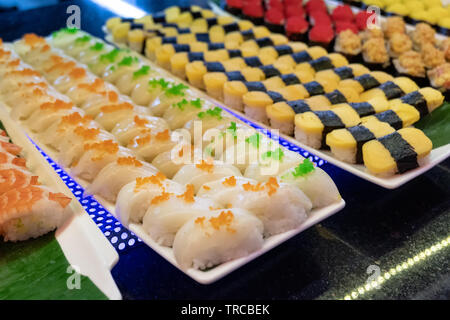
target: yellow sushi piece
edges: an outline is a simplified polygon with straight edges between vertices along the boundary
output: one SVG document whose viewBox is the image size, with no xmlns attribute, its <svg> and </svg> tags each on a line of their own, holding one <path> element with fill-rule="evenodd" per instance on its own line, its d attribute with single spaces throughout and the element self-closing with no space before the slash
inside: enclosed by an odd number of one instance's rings
<svg viewBox="0 0 450 320">
<path fill-rule="evenodd" d="M 411 92 L 400 98 L 391 100 L 389 102 L 389 107 L 391 108 L 400 104 L 404 103 L 413 106 L 419 111 L 421 118 L 434 110 L 443 104 L 444 100 L 444 96 L 440 91 L 430 87 L 426 87 L 420 89 L 416 91 Z"/>
<path fill-rule="evenodd" d="M 130 48 L 131 49 L 140 53 L 142 53 L 143 45 L 145 39 L 145 35 L 142 29 L 135 29 L 134 30 L 130 30 L 127 35 L 127 42 Z"/>
<path fill-rule="evenodd" d="M 118 43 L 126 43 L 126 42 L 128 38 L 128 32 L 130 31 L 131 25 L 129 22 L 121 22 L 113 26 L 112 31 L 113 40 Z"/>
<path fill-rule="evenodd" d="M 332 154 L 338 159 L 350 163 L 363 163 L 362 154 L 362 146 L 367 142 L 389 134 L 395 131 L 395 129 L 385 122 L 377 121 L 368 121 L 360 125 L 352 127 L 334 130 L 327 134 L 326 139 L 326 144 L 330 147 Z"/>
<path fill-rule="evenodd" d="M 325 140 L 326 135 L 333 130 L 342 128 L 351 127 L 360 124 L 360 118 L 354 109 L 348 106 L 342 106 L 333 110 L 321 111 L 311 111 L 300 113 L 295 115 L 295 138 L 299 141 L 309 146 L 317 149 L 326 147 Z"/>
<path fill-rule="evenodd" d="M 314 47 L 310 47 L 303 51 L 300 51 L 290 55 L 284 55 L 280 57 L 279 57 L 277 61 L 287 64 L 293 67 L 294 67 L 298 64 L 308 61 L 313 60 L 315 60 L 328 54 L 326 50 L 322 47 L 318 46 L 312 46 Z"/>
<path fill-rule="evenodd" d="M 314 75 L 318 72 L 323 70 L 336 68 L 348 65 L 349 63 L 347 59 L 342 55 L 338 53 L 331 53 L 321 57 L 317 59 L 301 63 L 296 66 L 296 71 L 308 72 Z"/>
<path fill-rule="evenodd" d="M 357 91 L 360 94 L 366 91 L 379 86 L 384 83 L 388 81 L 392 81 L 395 79 L 387 73 L 380 71 L 371 71 L 373 72 L 368 72 L 358 76 L 352 79 L 346 79 L 340 82 L 340 87 L 350 87 Z"/>
<path fill-rule="evenodd" d="M 359 102 L 339 104 L 335 104 L 330 106 L 331 109 L 337 108 L 343 105 L 348 105 L 354 109 L 359 115 L 361 117 L 369 116 L 370 115 L 383 112 L 389 109 L 389 105 L 388 100 L 380 96 L 366 102 Z"/>
<path fill-rule="evenodd" d="M 288 54 L 292 54 L 298 52 L 303 51 L 308 49 L 308 46 L 302 42 L 291 42 L 287 44 L 272 46 L 270 46 L 264 47 L 259 50 L 261 54 L 267 54 L 271 55 L 275 58 L 279 58 L 280 57 Z"/>
<path fill-rule="evenodd" d="M 397 131 L 377 139 L 368 142 L 363 145 L 362 151 L 364 164 L 372 174 L 384 176 L 391 176 L 397 173 L 402 173 L 419 167 L 423 162 L 432 149 L 432 142 L 421 130 L 414 128 L 404 128 Z"/>
<path fill-rule="evenodd" d="M 397 98 L 403 95 L 419 89 L 418 85 L 414 81 L 407 77 L 397 77 L 392 81 L 388 81 L 382 84 L 378 87 L 364 92 L 361 95 L 361 101 L 367 101 L 377 96 L 382 96 L 390 100 L 391 99 Z"/>
<path fill-rule="evenodd" d="M 400 103 L 393 106 L 389 110 L 373 115 L 361 118 L 362 124 L 368 121 L 377 120 L 388 123 L 397 130 L 406 127 L 410 126 L 416 122 L 420 119 L 420 114 L 418 110 L 414 107 L 410 105 L 404 103 Z"/>
<path fill-rule="evenodd" d="M 277 129 L 283 134 L 292 135 L 294 132 L 294 120 L 296 112 L 294 110 L 288 103 L 289 102 L 282 102 L 278 102 L 274 104 L 268 105 L 266 108 L 266 113 L 269 123 L 272 128 Z"/>
<path fill-rule="evenodd" d="M 326 94 L 312 96 L 304 100 L 304 101 L 312 110 L 316 111 L 325 110 L 329 110 L 331 106 L 336 104 L 343 103 L 355 103 L 360 101 L 359 96 L 357 92 L 351 88 L 338 88 L 338 89 L 324 93 Z"/>
<path fill-rule="evenodd" d="M 106 28 L 111 32 L 115 26 L 119 25 L 122 21 L 120 17 L 112 17 L 114 18 L 109 18 L 106 22 Z"/>
<path fill-rule="evenodd" d="M 315 74 L 315 79 L 332 79 L 336 82 L 343 81 L 352 78 L 357 77 L 370 72 L 370 70 L 364 66 L 360 64 L 349 64 L 348 66 L 344 66 L 337 68 L 324 70 L 320 71 Z"/>
<path fill-rule="evenodd" d="M 248 40 L 242 43 L 241 46 L 243 48 L 249 48 L 259 49 L 265 47 L 276 46 L 283 45 L 288 43 L 288 40 L 286 36 L 279 34 L 270 34 L 269 36 L 265 37 L 256 37 L 258 38 Z"/>
</svg>

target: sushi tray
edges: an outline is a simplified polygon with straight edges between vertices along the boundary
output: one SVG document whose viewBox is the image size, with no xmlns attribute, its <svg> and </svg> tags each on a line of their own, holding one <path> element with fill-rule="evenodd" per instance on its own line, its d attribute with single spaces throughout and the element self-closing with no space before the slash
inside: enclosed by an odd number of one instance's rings
<svg viewBox="0 0 450 320">
<path fill-rule="evenodd" d="M 178 78 L 178 82 L 187 85 L 196 95 L 212 102 L 241 120 L 277 139 L 284 145 L 302 149 L 368 181 L 389 189 L 397 188 L 425 172 L 450 156 L 450 145 L 448 139 L 442 143 L 435 143 L 414 125 L 425 119 L 436 119 L 439 108 L 448 110 L 444 99 L 449 93 L 442 88 L 424 85 L 415 77 L 403 74 L 393 77 L 387 69 L 382 69 L 381 63 L 351 63 L 349 55 L 325 51 L 324 47 L 313 44 L 309 47 L 298 41 L 289 41 L 285 36 L 269 32 L 265 26 L 255 26 L 249 21 L 235 19 L 213 6 L 216 16 L 211 17 L 203 11 L 199 14 L 204 16 L 192 22 L 191 30 L 183 19 L 188 19 L 193 13 L 172 7 L 155 16 L 154 21 L 148 16 L 138 19 L 111 18 L 104 27 L 107 40 L 120 48 L 134 50 L 133 54 L 165 78 Z M 162 25 L 143 47 L 142 41 L 142 26 L 156 21 Z M 385 19 L 381 18 L 384 28 L 404 27 L 409 32 L 412 28 L 393 20 L 390 26 L 385 26 Z M 204 37 L 214 44 L 214 50 L 204 49 Z M 341 145 L 353 145 L 350 149 L 341 150 Z M 271 129 L 278 129 L 281 134 L 271 133 Z M 185 39 L 195 43 L 189 45 L 184 43 Z M 222 53 L 220 48 L 227 48 Z"/>
<path fill-rule="evenodd" d="M 69 205 L 70 210 L 73 214 L 57 230 L 55 234 L 56 239 L 64 253 L 65 257 L 72 266 L 76 266 L 81 274 L 88 277 L 109 299 L 121 299 L 121 295 L 111 275 L 111 270 L 118 260 L 118 254 L 100 231 L 81 205 L 73 195 Z M 61 194 L 68 195 L 72 194 L 68 187 L 64 184 L 57 174 L 34 146 L 23 130 L 9 115 L 8 107 L 0 102 L 0 121 L 12 142 L 21 147 L 21 151 L 20 155 L 26 159 L 26 167 L 39 177 L 39 182 L 44 185 Z"/>
<path fill-rule="evenodd" d="M 70 42 L 58 33 L 45 39 L 31 33 L 12 43 L 5 43 L 0 51 L 0 70 L 8 81 L 0 81 L 1 92 L 8 112 L 39 147 L 73 176 L 87 194 L 92 194 L 100 204 L 143 241 L 176 267 L 198 282 L 205 284 L 214 282 L 292 237 L 342 209 L 345 203 L 332 179 L 309 159 L 280 145 L 199 96 L 184 96 L 187 86 L 181 85 L 171 87 L 171 96 L 178 96 L 181 91 L 185 98 L 176 103 L 160 101 L 154 110 L 139 105 L 118 90 L 109 78 L 99 79 L 92 64 L 76 60 L 65 51 L 82 31 L 65 30 L 61 33 L 72 35 Z M 173 133 L 188 122 L 187 116 L 202 123 L 204 132 L 209 128 L 220 130 L 217 138 L 230 140 L 232 151 L 239 142 L 248 154 L 243 163 L 229 164 L 211 157 L 212 143 L 205 145 L 204 151 L 206 156 L 199 161 L 177 163 L 172 159 L 173 151 L 180 157 L 197 150 L 190 140 L 183 142 L 179 150 Z M 75 43 L 95 41 L 93 52 L 114 49 L 105 61 L 112 59 L 120 51 L 83 32 L 82 39 Z M 138 73 L 131 73 L 131 82 L 148 71 L 156 76 L 155 85 L 164 84 L 159 68 L 143 66 Z M 265 174 L 260 160 L 266 158 L 277 165 L 276 170 L 269 175 Z M 236 139 L 240 129 L 249 135 L 243 142 Z M 164 106 L 171 114 L 170 118 L 157 116 Z M 137 63 L 137 57 L 123 60 L 122 65 Z M 258 162 L 250 162 L 250 153 L 258 155 Z M 228 150 L 217 147 L 214 151 L 226 154 Z M 86 52 L 80 56 L 96 60 Z M 146 97 L 144 91 L 138 98 Z"/>
</svg>

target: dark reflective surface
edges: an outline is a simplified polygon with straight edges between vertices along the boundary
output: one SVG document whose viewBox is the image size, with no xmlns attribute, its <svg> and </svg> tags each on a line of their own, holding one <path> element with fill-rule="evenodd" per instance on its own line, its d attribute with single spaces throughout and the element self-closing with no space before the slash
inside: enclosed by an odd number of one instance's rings
<svg viewBox="0 0 450 320">
<path fill-rule="evenodd" d="M 333 178 L 347 203 L 346 208 L 320 224 L 306 231 L 212 285 L 200 285 L 186 276 L 145 245 L 140 245 L 122 254 L 112 273 L 125 299 L 242 299 L 246 298 L 271 299 L 340 299 L 364 289 L 363 294 L 358 294 L 358 298 L 371 299 L 450 299 L 450 246 L 440 249 L 436 245 L 450 235 L 450 159 L 418 178 L 395 190 L 388 190 L 369 183 L 327 163 L 324 168 Z M 64 26 L 68 15 L 66 11 L 68 5 L 75 3 L 81 7 L 81 24 L 83 29 L 97 36 L 102 36 L 101 25 L 114 14 L 93 3 L 86 1 L 73 2 L 69 1 L 58 5 L 22 12 L 0 13 L 0 36 L 6 41 L 14 40 L 28 31 L 46 35 Z M 365 282 L 379 270 L 382 274 L 404 263 L 408 267 L 385 280 L 378 289 L 364 290 Z M 189 1 L 129 1 L 144 10 L 154 12 L 173 4 L 188 5 Z M 415 255 L 430 249 L 420 259 Z M 204 1 L 194 1 L 200 5 Z"/>
</svg>

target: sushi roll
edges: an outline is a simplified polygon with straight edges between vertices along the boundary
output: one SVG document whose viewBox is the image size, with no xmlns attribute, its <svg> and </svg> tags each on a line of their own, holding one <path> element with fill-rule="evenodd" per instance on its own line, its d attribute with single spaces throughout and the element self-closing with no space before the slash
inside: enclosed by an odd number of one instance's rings
<svg viewBox="0 0 450 320">
<path fill-rule="evenodd" d="M 338 202 L 341 198 L 340 194 L 334 182 L 326 172 L 315 166 L 309 159 L 305 159 L 296 166 L 289 169 L 281 173 L 279 176 L 281 182 L 293 185 L 300 189 L 310 200 L 313 208 L 319 208 L 327 206 L 333 203 Z"/>
<path fill-rule="evenodd" d="M 301 16 L 292 16 L 287 18 L 285 29 L 286 29 L 286 34 L 288 38 L 292 41 L 306 41 L 307 39 L 307 34 L 309 26 L 309 24 L 305 18 Z"/>
<path fill-rule="evenodd" d="M 392 99 L 397 98 L 403 95 L 419 89 L 418 85 L 414 81 L 407 77 L 396 77 L 393 81 L 389 81 L 385 82 L 378 87 L 369 90 L 361 93 L 360 97 L 361 101 L 367 101 L 371 99 L 376 96 L 381 96 L 389 100 Z"/>
<path fill-rule="evenodd" d="M 351 30 L 346 30 L 341 32 L 337 35 L 334 47 L 334 51 L 342 54 L 346 56 L 347 60 L 353 62 L 359 61 L 360 59 L 359 55 L 360 55 L 362 49 L 362 45 L 360 37 Z"/>
<path fill-rule="evenodd" d="M 326 149 L 326 135 L 333 130 L 343 128 L 351 127 L 359 124 L 361 120 L 357 112 L 352 108 L 348 106 L 342 106 L 332 110 L 322 111 L 311 111 L 300 113 L 295 115 L 295 138 L 299 141 L 309 146 L 317 149 L 322 148 Z"/>
<path fill-rule="evenodd" d="M 225 163 L 221 164 L 217 162 L 209 161 L 202 160 L 201 162 L 194 164 L 187 164 L 182 167 L 174 176 L 172 180 L 179 183 L 186 185 L 187 184 L 191 184 L 194 186 L 194 190 L 195 194 L 197 194 L 202 185 L 208 182 L 220 179 L 224 177 L 232 176 L 242 176 L 241 172 L 234 166 L 230 164 Z"/>
<path fill-rule="evenodd" d="M 390 63 L 389 55 L 385 46 L 384 39 L 380 38 L 372 38 L 366 41 L 365 41 L 362 47 L 362 53 L 363 59 L 367 66 L 372 70 L 385 70 L 389 67 Z"/>
<path fill-rule="evenodd" d="M 428 84 L 427 83 L 425 65 L 422 60 L 420 53 L 411 50 L 404 53 L 400 55 L 398 59 L 394 59 L 393 62 L 394 66 L 397 71 L 398 75 L 408 76 L 416 83 L 420 86 L 424 86 Z"/>
<path fill-rule="evenodd" d="M 306 218 L 312 207 L 311 201 L 308 198 L 300 189 L 293 185 L 279 182 L 277 178 L 271 177 L 267 182 L 263 183 L 248 178 L 237 176 L 230 176 L 204 184 L 200 189 L 198 196 L 206 197 L 210 198 L 224 206 L 228 205 L 232 208 L 240 208 L 248 210 L 263 222 L 264 228 L 264 235 L 269 236 L 277 234 L 297 228 Z"/>
<path fill-rule="evenodd" d="M 147 163 L 138 160 L 134 157 L 123 157 L 119 158 L 114 162 L 110 163 L 103 168 L 101 170 L 86 190 L 87 194 L 92 194 L 100 196 L 111 202 L 115 202 L 117 196 L 120 190 L 127 184 L 135 180 L 136 178 L 144 176 L 150 176 L 157 173 L 158 171 L 155 167 Z"/>
<path fill-rule="evenodd" d="M 378 87 L 382 84 L 389 81 L 393 81 L 395 79 L 390 75 L 382 71 L 372 71 L 374 72 L 369 72 L 356 77 L 352 79 L 348 79 L 342 80 L 339 84 L 339 88 L 351 88 L 355 90 L 359 94 L 374 88 Z"/>
<path fill-rule="evenodd" d="M 387 123 L 374 120 L 365 122 L 357 126 L 341 129 L 337 129 L 330 132 L 326 137 L 326 143 L 330 148 L 333 156 L 342 161 L 359 164 L 363 163 L 362 150 L 363 145 L 367 142 L 387 135 L 395 131 L 395 129 Z"/>
<path fill-rule="evenodd" d="M 11 189 L 0 196 L 0 233 L 3 237 L 4 241 L 21 241 L 38 237 L 55 229 L 63 225 L 73 214 L 70 206 L 71 198 L 61 193 L 55 193 L 48 188 L 38 185 L 29 185 L 24 187 Z"/>
<path fill-rule="evenodd" d="M 425 87 L 427 88 L 422 88 L 416 91 L 411 92 L 405 95 L 398 99 L 394 99 L 389 102 L 389 107 L 391 108 L 396 105 L 401 104 L 405 104 L 410 105 L 416 108 L 419 112 L 421 118 L 425 116 L 430 113 L 443 104 L 444 100 L 443 94 L 439 91 L 429 87 Z"/>
<path fill-rule="evenodd" d="M 390 125 L 396 130 L 407 127 L 417 122 L 420 118 L 420 112 L 413 106 L 404 103 L 400 103 L 390 107 L 390 109 L 380 113 L 374 115 L 368 116 L 361 118 L 361 122 L 364 123 L 368 121 L 376 120 L 388 123 Z"/>
<path fill-rule="evenodd" d="M 177 233 L 173 242 L 173 247 L 175 258 L 179 265 L 184 269 L 192 268 L 197 269 L 205 269 L 210 268 L 222 263 L 248 255 L 262 248 L 263 242 L 263 225 L 261 221 L 246 210 L 235 208 L 224 210 L 215 210 L 206 215 L 191 219 L 182 226 Z"/>
<path fill-rule="evenodd" d="M 123 225 L 127 226 L 131 223 L 141 223 L 144 216 L 149 206 L 149 201 L 165 192 L 179 195 L 184 193 L 186 188 L 182 185 L 174 182 L 168 179 L 162 174 L 159 172 L 153 175 L 140 177 L 122 187 L 117 197 L 115 211 L 120 221 Z"/>
<path fill-rule="evenodd" d="M 363 159 L 365 165 L 370 172 L 376 175 L 387 176 L 391 176 L 397 173 L 403 173 L 416 168 L 426 161 L 426 157 L 430 152 L 432 148 L 432 142 L 421 130 L 414 128 L 404 128 L 380 138 L 367 142 L 363 147 Z"/>
<path fill-rule="evenodd" d="M 220 27 L 212 28 L 211 33 L 217 32 L 220 34 L 224 33 L 224 42 L 232 42 L 236 43 L 241 44 L 249 40 L 263 38 L 271 36 L 270 30 L 269 30 L 264 26 L 255 26 L 241 30 L 240 29 L 238 24 L 236 28 L 236 23 L 232 23 L 232 24 Z M 277 37 L 281 40 L 282 38 Z"/>
</svg>

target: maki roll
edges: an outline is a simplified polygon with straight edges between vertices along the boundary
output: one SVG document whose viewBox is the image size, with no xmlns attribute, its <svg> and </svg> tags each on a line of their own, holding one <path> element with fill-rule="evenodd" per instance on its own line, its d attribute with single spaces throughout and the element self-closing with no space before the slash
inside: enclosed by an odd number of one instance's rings
<svg viewBox="0 0 450 320">
<path fill-rule="evenodd" d="M 382 84 L 378 88 L 374 88 L 364 92 L 360 95 L 361 101 L 367 101 L 376 96 L 381 96 L 389 100 L 392 99 L 397 98 L 411 92 L 420 89 L 414 81 L 407 77 L 397 77 L 392 81 L 388 81 Z"/>
<path fill-rule="evenodd" d="M 397 173 L 402 173 L 416 168 L 425 162 L 427 156 L 430 152 L 432 148 L 432 142 L 421 130 L 414 128 L 404 128 L 380 138 L 367 142 L 362 148 L 364 164 L 371 173 L 383 176 L 391 176 Z"/>
<path fill-rule="evenodd" d="M 295 119 L 295 137 L 298 141 L 316 149 L 323 148 L 327 148 L 326 139 L 327 134 L 333 130 L 355 126 L 359 124 L 361 120 L 357 112 L 349 106 L 342 106 L 332 110 L 322 111 L 312 111 L 296 114 Z"/>
<path fill-rule="evenodd" d="M 427 85 L 426 73 L 425 66 L 422 60 L 420 53 L 411 50 L 404 53 L 400 55 L 398 59 L 393 60 L 393 64 L 398 74 L 398 75 L 411 77 L 410 78 L 421 87 Z"/>
<path fill-rule="evenodd" d="M 305 18 L 300 16 L 292 16 L 287 19 L 286 26 L 286 34 L 291 41 L 306 41 L 307 39 L 307 34 L 309 26 L 309 24 Z"/>
<path fill-rule="evenodd" d="M 270 8 L 270 9 L 266 11 L 264 19 L 265 20 L 265 24 L 269 30 L 275 33 L 279 33 L 283 34 L 284 32 L 285 17 L 284 16 L 283 11 L 277 8 Z"/>
<path fill-rule="evenodd" d="M 352 88 L 359 94 L 363 93 L 363 92 L 379 86 L 384 83 L 389 81 L 393 81 L 395 79 L 390 75 L 382 71 L 372 71 L 374 72 L 369 72 L 356 77 L 352 79 L 348 79 L 342 80 L 339 84 L 339 88 Z"/>
<path fill-rule="evenodd" d="M 361 118 L 361 122 L 363 123 L 374 120 L 385 122 L 392 126 L 396 130 L 407 127 L 417 122 L 420 118 L 420 114 L 418 110 L 413 106 L 404 103 L 400 103 L 391 107 L 390 109 L 380 113 L 374 115 L 368 116 Z"/>
<path fill-rule="evenodd" d="M 333 130 L 326 137 L 326 144 L 329 146 L 332 153 L 338 160 L 354 164 L 359 164 L 363 163 L 362 150 L 363 145 L 367 142 L 384 136 L 389 134 L 395 132 L 395 129 L 387 123 L 373 120 L 374 121 L 368 121 L 362 124 L 352 127 Z"/>
<path fill-rule="evenodd" d="M 388 53 L 386 49 L 384 39 L 382 38 L 372 38 L 363 43 L 362 49 L 362 53 L 363 59 L 367 66 L 372 70 L 385 70 L 390 66 L 390 61 Z"/>
<path fill-rule="evenodd" d="M 430 84 L 435 88 L 439 89 L 440 91 L 444 92 L 446 99 L 449 100 L 450 98 L 450 63 L 446 63 L 428 71 L 427 74 L 430 80 Z"/>
<path fill-rule="evenodd" d="M 341 53 L 345 55 L 348 61 L 356 61 L 360 60 L 359 58 L 362 48 L 361 40 L 359 36 L 349 29 L 344 31 L 340 32 L 336 38 L 334 49 L 334 51 Z"/>
</svg>

